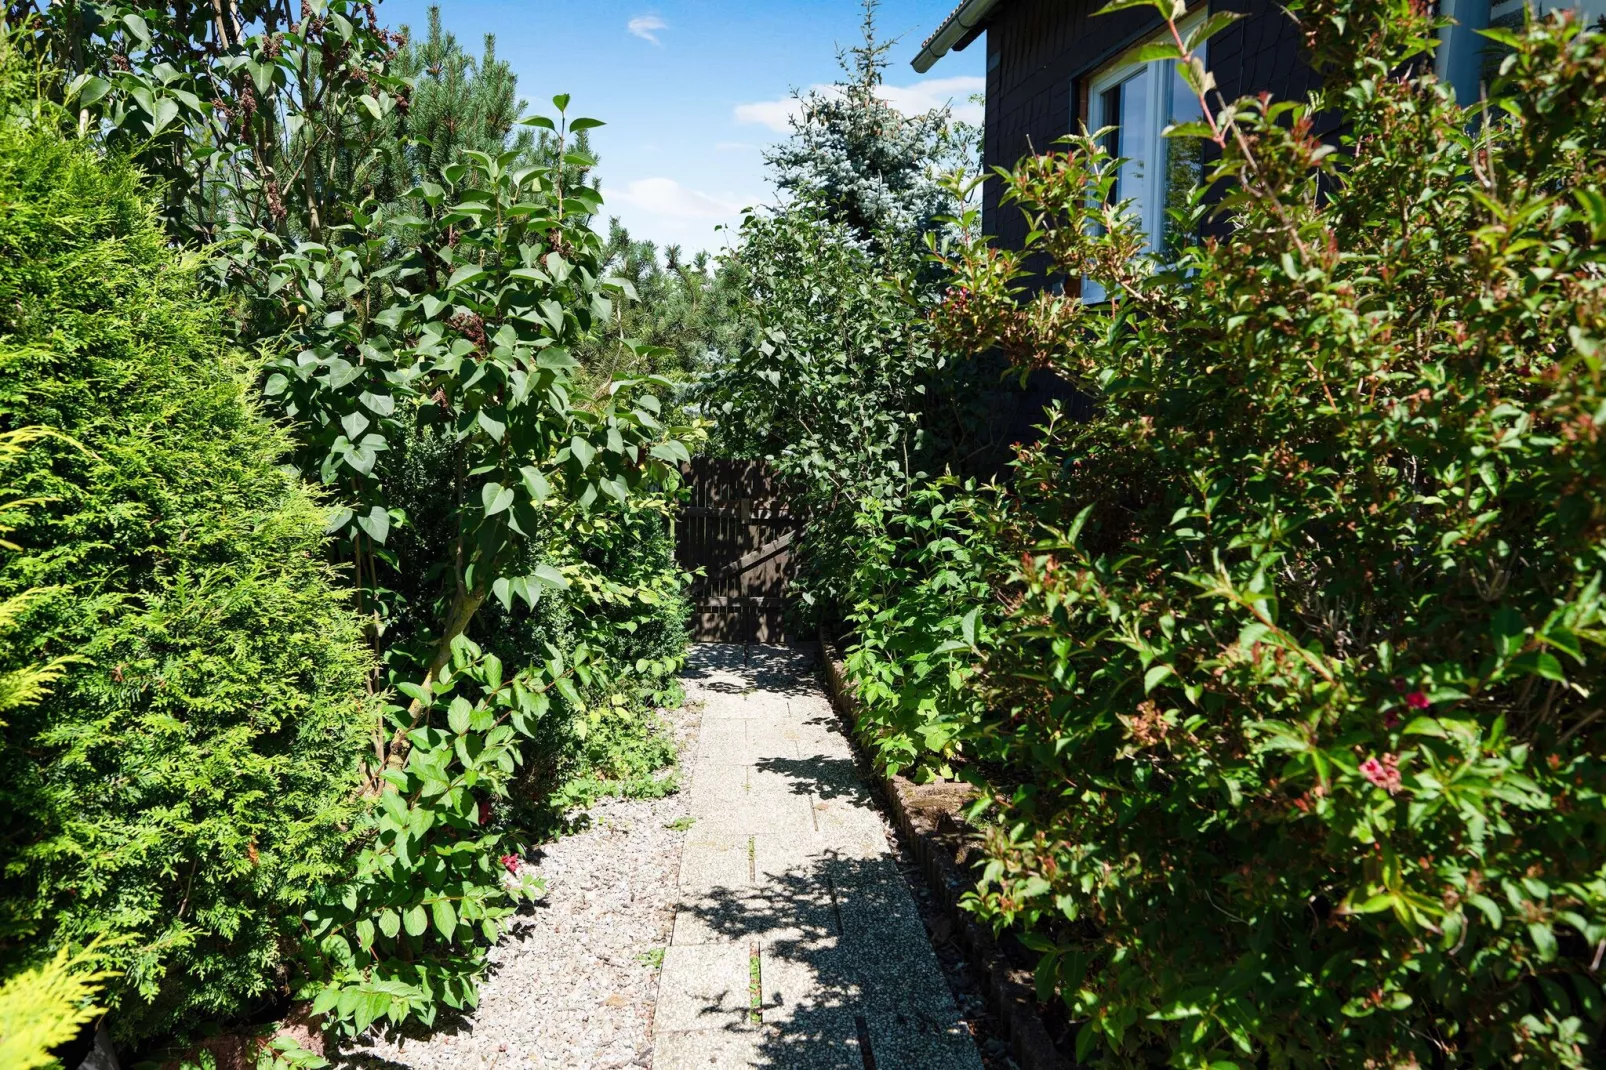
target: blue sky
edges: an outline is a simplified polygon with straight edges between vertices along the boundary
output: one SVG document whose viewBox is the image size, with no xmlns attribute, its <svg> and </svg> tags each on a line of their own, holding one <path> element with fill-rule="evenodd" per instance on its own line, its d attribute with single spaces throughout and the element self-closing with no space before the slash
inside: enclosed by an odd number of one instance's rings
<svg viewBox="0 0 1606 1070">
<path fill-rule="evenodd" d="M 485 32 L 496 34 L 498 56 L 510 62 L 531 110 L 552 111 L 548 100 L 559 91 L 572 94 L 571 115 L 588 115 L 608 123 L 592 135 L 600 156 L 606 214 L 619 216 L 634 236 L 694 249 L 719 249 L 727 240 L 717 225 L 738 223 L 743 206 L 770 202 L 761 150 L 783 137 L 790 91 L 830 82 L 837 76 L 836 50 L 858 42 L 860 10 L 857 0 L 618 2 L 614 0 L 441 0 L 444 25 L 476 56 Z M 945 57 L 923 78 L 908 66 L 923 40 L 952 8 L 952 0 L 885 0 L 877 20 L 882 36 L 899 38 L 887 73 L 888 99 L 903 110 L 914 111 L 951 101 L 974 122 L 980 115 L 967 98 L 981 89 L 985 58 L 980 44 Z M 428 0 L 384 0 L 379 9 L 385 22 L 423 32 Z"/>
</svg>

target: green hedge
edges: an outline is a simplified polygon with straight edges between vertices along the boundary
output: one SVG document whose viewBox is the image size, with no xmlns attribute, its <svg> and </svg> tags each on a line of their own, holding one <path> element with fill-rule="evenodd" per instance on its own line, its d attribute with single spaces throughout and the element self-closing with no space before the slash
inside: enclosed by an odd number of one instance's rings
<svg viewBox="0 0 1606 1070">
<path fill-rule="evenodd" d="M 19 659 L 78 658 L 68 675 L 39 706 L 9 713 L 0 765 L 0 806 L 8 814 L 0 842 L 0 963 L 7 971 L 40 960 L 54 947 L 110 936 L 115 1030 L 131 1041 L 195 1019 L 241 1011 L 278 984 L 286 939 L 311 891 L 341 872 L 360 760 L 374 712 L 364 684 L 370 662 L 348 599 L 324 561 L 321 506 L 280 466 L 288 444 L 247 399 L 252 368 L 221 346 L 225 309 L 201 296 L 193 259 L 169 250 L 136 173 L 64 133 L 59 116 L 38 106 L 11 60 L 0 122 L 0 428 L 53 427 L 79 444 L 34 448 L 6 480 L 19 494 L 47 499 L 10 537 L 21 548 L 0 567 L 0 598 L 40 587 L 13 646 Z"/>
<path fill-rule="evenodd" d="M 1020 367 L 1049 367 L 1095 397 L 1091 420 L 1054 423 L 1001 488 L 934 487 L 892 510 L 864 509 L 852 664 L 884 762 L 963 774 L 983 786 L 987 829 L 975 910 L 1040 950 L 1039 993 L 1064 1001 L 1079 1059 L 1098 1066 L 1274 1067 L 1581 1066 L 1598 1063 L 1606 921 L 1606 656 L 1606 376 L 1606 34 L 1555 20 L 1500 38 L 1508 54 L 1487 108 L 1460 109 L 1419 62 L 1434 33 L 1421 8 L 1391 0 L 1311 0 L 1301 13 L 1326 85 L 1311 103 L 1211 100 L 1211 118 L 1175 136 L 1205 141 L 1226 222 L 1208 225 L 1199 193 L 1170 220 L 1174 233 L 1214 232 L 1160 264 L 1109 194 L 1117 166 L 1092 137 L 1078 137 L 1000 177 L 1006 207 L 1029 217 L 1024 253 L 972 244 L 948 262 L 956 278 L 938 328 L 955 351 L 1001 350 Z M 1085 276 L 1115 298 L 1095 307 L 1073 296 Z M 1340 120 L 1331 145 L 1312 134 L 1318 114 Z"/>
</svg>

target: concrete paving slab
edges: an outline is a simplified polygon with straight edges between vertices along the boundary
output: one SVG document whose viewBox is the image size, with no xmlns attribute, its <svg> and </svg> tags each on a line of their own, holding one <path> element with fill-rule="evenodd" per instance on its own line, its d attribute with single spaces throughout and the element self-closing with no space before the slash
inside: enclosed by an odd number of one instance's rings
<svg viewBox="0 0 1606 1070">
<path fill-rule="evenodd" d="M 730 1029 L 713 1029 L 655 1034 L 652 1064 L 654 1070 L 723 1070 L 727 1068 L 764 1066 L 762 1051 L 765 1037 L 759 1027 L 749 1026 Z"/>
<path fill-rule="evenodd" d="M 659 983 L 654 1066 L 676 1070 L 707 1067 L 860 1070 L 869 1063 L 860 1041 L 868 1040 L 878 1069 L 979 1070 L 980 1065 L 890 849 L 883 819 L 819 682 L 812 657 L 774 648 L 698 647 L 685 673 L 688 691 L 705 704 L 697 759 L 690 770 L 687 802 L 695 822 L 682 851 L 679 906 Z M 750 1007 L 754 950 L 757 954 L 763 1024 L 755 1028 Z"/>
<path fill-rule="evenodd" d="M 784 947 L 766 950 L 761 954 L 762 1012 L 765 1022 L 779 1027 L 803 1025 L 811 1020 L 823 1022 L 830 1010 L 845 1011 L 857 1005 L 860 995 L 852 977 L 842 971 L 837 937 L 832 936 L 818 941 L 807 947 Z"/>
<path fill-rule="evenodd" d="M 937 1018 L 915 1011 L 870 1012 L 864 1014 L 876 1070 L 981 1070 L 982 1064 L 970 1034 L 956 1016 L 946 1019 Z"/>
<path fill-rule="evenodd" d="M 750 949 L 747 944 L 730 942 L 720 944 L 672 945 L 665 950 L 653 1023 L 654 1034 L 698 1030 L 735 1030 L 747 1025 L 751 1017 L 750 978 Z"/>
<path fill-rule="evenodd" d="M 753 850 L 747 836 L 735 835 L 716 836 L 699 819 L 690 832 L 699 839 L 689 838 L 683 847 L 678 884 L 683 891 L 701 891 L 715 889 L 740 889 L 752 887 L 755 883 Z"/>
<path fill-rule="evenodd" d="M 877 831 L 855 839 L 843 838 L 830 843 L 821 835 L 788 836 L 762 833 L 754 835 L 754 877 L 759 885 L 793 886 L 801 882 L 820 887 L 831 885 L 853 888 L 864 884 L 900 879 L 884 837 Z"/>
<path fill-rule="evenodd" d="M 715 810 L 698 821 L 713 832 L 747 835 L 763 834 L 795 837 L 813 833 L 813 821 L 808 796 L 770 791 L 766 792 L 749 789 L 741 798 L 732 800 L 730 805 Z"/>
</svg>

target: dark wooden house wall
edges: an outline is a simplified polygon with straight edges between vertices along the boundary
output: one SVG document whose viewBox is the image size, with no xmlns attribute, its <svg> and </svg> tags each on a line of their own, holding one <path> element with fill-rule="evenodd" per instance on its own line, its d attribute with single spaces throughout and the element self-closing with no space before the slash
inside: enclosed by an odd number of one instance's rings
<svg viewBox="0 0 1606 1070">
<path fill-rule="evenodd" d="M 1095 15 L 1106 0 L 1002 0 L 986 28 L 987 61 L 984 154 L 986 166 L 1010 166 L 1027 153 L 1048 151 L 1056 140 L 1074 131 L 1073 111 L 1085 111 L 1075 93 L 1078 81 L 1163 27 L 1153 9 L 1130 9 L 1109 15 Z M 1315 76 L 1302 58 L 1298 26 L 1275 0 L 1210 0 L 1213 10 L 1236 10 L 1247 15 L 1209 41 L 1209 65 L 1226 100 L 1265 90 L 1282 99 L 1301 98 L 1315 86 Z M 1025 234 L 1024 220 L 1012 205 L 999 210 L 997 181 L 989 178 L 983 193 L 984 228 L 1004 247 L 1018 247 Z"/>
</svg>

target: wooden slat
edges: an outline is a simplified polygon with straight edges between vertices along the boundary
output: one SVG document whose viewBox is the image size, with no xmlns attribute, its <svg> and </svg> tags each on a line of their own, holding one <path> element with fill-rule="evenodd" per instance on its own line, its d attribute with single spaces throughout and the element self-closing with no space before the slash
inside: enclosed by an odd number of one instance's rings
<svg viewBox="0 0 1606 1070">
<path fill-rule="evenodd" d="M 696 458 L 681 469 L 690 491 L 678 515 L 676 561 L 686 571 L 704 570 L 705 576 L 691 592 L 696 606 L 692 624 L 694 638 L 704 641 L 783 641 L 783 614 L 792 570 L 791 543 L 801 519 L 792 512 L 788 492 L 764 462 Z"/>
<path fill-rule="evenodd" d="M 743 556 L 736 561 L 725 565 L 709 575 L 709 583 L 731 577 L 747 571 L 755 565 L 772 557 L 791 546 L 795 532 L 788 531 L 776 539 Z"/>
</svg>

